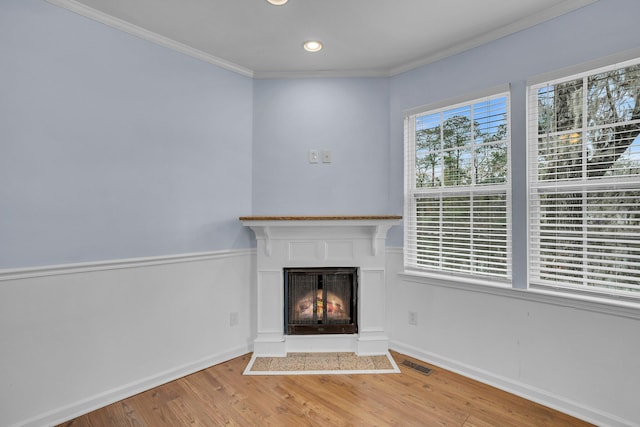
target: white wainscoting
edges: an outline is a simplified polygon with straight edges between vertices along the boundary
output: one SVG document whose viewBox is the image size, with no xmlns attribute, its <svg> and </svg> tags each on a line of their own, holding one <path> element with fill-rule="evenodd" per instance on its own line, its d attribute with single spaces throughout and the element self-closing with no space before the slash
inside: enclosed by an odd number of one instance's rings
<svg viewBox="0 0 640 427">
<path fill-rule="evenodd" d="M 25 269 L 0 271 L 0 426 L 38 426 L 55 424 L 188 374 L 250 352 L 252 338 L 255 334 L 255 250 L 239 250 Z M 230 313 L 238 313 L 239 324 L 230 326 Z"/>
<path fill-rule="evenodd" d="M 602 305 L 578 301 L 573 304 L 566 299 L 519 290 L 501 289 L 474 284 L 458 284 L 426 278 L 413 278 L 401 274 L 403 269 L 402 250 L 387 248 L 387 285 L 392 349 L 494 386 L 601 426 L 639 426 L 640 422 L 637 400 L 640 392 L 640 319 L 629 311 L 622 311 L 612 306 L 612 314 L 605 313 Z M 417 325 L 408 325 L 408 311 L 417 313 Z"/>
<path fill-rule="evenodd" d="M 251 351 L 251 341 L 256 334 L 255 249 L 7 271 L 0 271 L 0 426 L 33 426 L 52 425 L 161 384 Z M 402 249 L 386 248 L 387 325 L 393 349 L 603 426 L 640 426 L 636 400 L 640 392 L 640 321 L 634 318 L 544 301 L 479 291 L 472 284 L 468 290 L 402 279 Z M 418 325 L 408 325 L 408 310 L 418 313 Z M 230 312 L 239 312 L 239 326 L 230 327 Z"/>
</svg>

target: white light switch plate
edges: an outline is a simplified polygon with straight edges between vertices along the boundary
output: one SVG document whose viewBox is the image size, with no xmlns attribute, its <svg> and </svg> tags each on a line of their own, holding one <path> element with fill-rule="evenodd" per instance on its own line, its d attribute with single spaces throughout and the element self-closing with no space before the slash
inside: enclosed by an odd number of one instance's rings
<svg viewBox="0 0 640 427">
<path fill-rule="evenodd" d="M 330 150 L 324 150 L 322 153 L 322 159 L 323 163 L 331 163 L 332 159 L 331 152 Z"/>
</svg>

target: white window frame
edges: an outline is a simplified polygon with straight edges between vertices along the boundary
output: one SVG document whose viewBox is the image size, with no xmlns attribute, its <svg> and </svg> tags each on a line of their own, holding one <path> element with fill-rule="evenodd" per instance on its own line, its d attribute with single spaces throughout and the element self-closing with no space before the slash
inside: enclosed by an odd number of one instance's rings
<svg viewBox="0 0 640 427">
<path fill-rule="evenodd" d="M 450 279 L 454 276 L 458 281 L 468 283 L 497 285 L 503 287 L 510 287 L 512 263 L 511 255 L 512 251 L 511 231 L 512 218 L 511 195 L 511 120 L 510 89 L 508 84 L 456 99 L 443 101 L 439 103 L 413 109 L 405 112 L 404 128 L 405 140 L 405 187 L 404 264 L 405 273 Z M 460 186 L 416 187 L 416 129 L 415 125 L 417 117 L 443 112 L 466 106 L 472 106 L 478 103 L 499 98 L 505 98 L 506 103 L 507 133 L 505 140 L 507 151 L 506 178 L 505 182 L 495 184 L 470 185 Z M 411 236 L 416 230 L 415 217 L 416 199 L 422 197 L 431 197 L 457 196 L 466 194 L 475 195 L 498 194 L 504 194 L 506 214 L 505 272 L 502 276 L 490 275 L 480 275 L 474 271 L 459 271 L 417 265 L 414 254 L 417 244 Z"/>
<path fill-rule="evenodd" d="M 539 195 L 544 193 L 549 194 L 567 192 L 582 192 L 585 200 L 589 191 L 624 190 L 640 190 L 640 176 L 618 178 L 614 177 L 595 180 L 588 179 L 559 181 L 554 180 L 546 181 L 538 180 L 538 103 L 537 90 L 544 87 L 587 77 L 596 74 L 621 68 L 640 63 L 640 58 L 590 69 L 569 75 L 551 75 L 546 81 L 541 78 L 527 84 L 527 116 L 528 120 L 527 143 L 527 155 L 528 217 L 527 221 L 530 232 L 527 246 L 528 250 L 527 263 L 529 288 L 537 291 L 563 294 L 589 298 L 595 301 L 610 302 L 631 302 L 637 304 L 640 300 L 640 292 L 635 293 L 623 292 L 588 286 L 584 284 L 578 285 L 543 279 L 537 266 L 540 264 L 540 223 L 536 220 L 540 214 L 538 207 Z M 582 137 L 590 130 L 585 124 L 580 129 Z M 586 116 L 586 107 L 583 111 L 583 116 Z M 582 157 L 585 166 L 586 157 Z M 588 217 L 583 217 L 585 224 Z M 584 269 L 589 265 L 585 263 Z M 588 243 L 584 242 L 585 248 Z"/>
</svg>

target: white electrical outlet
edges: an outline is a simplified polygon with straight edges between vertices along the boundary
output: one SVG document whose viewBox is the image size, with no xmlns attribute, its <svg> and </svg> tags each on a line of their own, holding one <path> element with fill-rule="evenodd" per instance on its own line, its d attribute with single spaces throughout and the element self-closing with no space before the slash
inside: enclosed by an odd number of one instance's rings
<svg viewBox="0 0 640 427">
<path fill-rule="evenodd" d="M 314 149 L 313 149 L 309 151 L 309 163 L 318 163 L 319 161 L 319 155 L 318 150 Z"/>
<path fill-rule="evenodd" d="M 417 312 L 411 311 L 409 311 L 408 314 L 408 324 L 411 325 L 417 325 L 418 321 L 417 316 Z"/>
<path fill-rule="evenodd" d="M 237 326 L 239 322 L 239 313 L 237 312 L 231 312 L 229 318 L 229 322 L 230 326 Z"/>
</svg>

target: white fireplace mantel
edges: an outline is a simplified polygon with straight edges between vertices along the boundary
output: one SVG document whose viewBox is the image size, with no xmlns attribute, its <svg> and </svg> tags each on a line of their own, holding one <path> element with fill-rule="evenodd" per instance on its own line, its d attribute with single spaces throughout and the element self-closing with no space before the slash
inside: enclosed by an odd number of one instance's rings
<svg viewBox="0 0 640 427">
<path fill-rule="evenodd" d="M 352 351 L 361 355 L 384 354 L 388 349 L 388 337 L 385 329 L 386 325 L 385 242 L 388 228 L 401 222 L 401 216 L 252 216 L 240 218 L 241 222 L 253 230 L 257 240 L 257 335 L 254 341 L 254 355 L 259 356 L 284 356 L 288 352 Z M 358 333 L 351 335 L 286 335 L 284 331 L 284 269 L 294 267 L 358 267 Z"/>
</svg>

